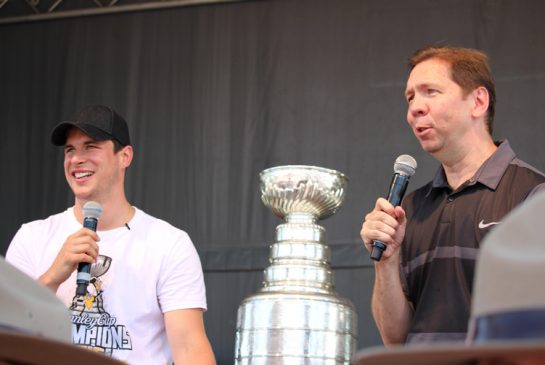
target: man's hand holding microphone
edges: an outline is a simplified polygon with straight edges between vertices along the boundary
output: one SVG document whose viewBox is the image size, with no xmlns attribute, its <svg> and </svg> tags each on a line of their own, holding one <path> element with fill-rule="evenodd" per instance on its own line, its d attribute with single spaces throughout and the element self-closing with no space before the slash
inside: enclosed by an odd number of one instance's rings
<svg viewBox="0 0 545 365">
<path fill-rule="evenodd" d="M 408 185 L 409 179 L 415 172 L 417 164 L 414 158 L 408 155 L 400 155 L 396 160 L 394 166 L 394 175 L 391 182 L 387 199 L 383 198 L 379 198 L 376 202 L 374 209 L 366 216 L 360 234 L 365 246 L 371 254 L 371 260 L 380 261 L 383 255 L 387 259 L 397 254 L 404 237 L 407 220 L 404 210 L 400 205 Z"/>
</svg>

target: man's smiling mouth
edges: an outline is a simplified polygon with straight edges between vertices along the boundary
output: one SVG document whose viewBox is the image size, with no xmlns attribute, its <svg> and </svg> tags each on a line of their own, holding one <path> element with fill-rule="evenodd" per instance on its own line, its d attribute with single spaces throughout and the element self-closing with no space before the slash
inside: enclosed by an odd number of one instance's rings
<svg viewBox="0 0 545 365">
<path fill-rule="evenodd" d="M 93 175 L 93 172 L 88 171 L 86 172 L 77 172 L 73 173 L 73 176 L 77 179 L 83 178 L 86 177 Z"/>
</svg>

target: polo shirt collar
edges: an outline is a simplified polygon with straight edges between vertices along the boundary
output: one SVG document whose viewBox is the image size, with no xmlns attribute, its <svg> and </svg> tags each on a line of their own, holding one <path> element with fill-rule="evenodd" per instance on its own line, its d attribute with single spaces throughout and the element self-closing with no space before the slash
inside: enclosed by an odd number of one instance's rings
<svg viewBox="0 0 545 365">
<path fill-rule="evenodd" d="M 477 171 L 470 181 L 469 185 L 473 185 L 478 182 L 493 190 L 496 189 L 505 171 L 511 162 L 516 156 L 507 139 L 496 143 L 498 147 L 496 151 L 487 159 Z M 435 175 L 428 194 L 435 188 L 450 188 L 442 166 L 440 166 Z"/>
</svg>

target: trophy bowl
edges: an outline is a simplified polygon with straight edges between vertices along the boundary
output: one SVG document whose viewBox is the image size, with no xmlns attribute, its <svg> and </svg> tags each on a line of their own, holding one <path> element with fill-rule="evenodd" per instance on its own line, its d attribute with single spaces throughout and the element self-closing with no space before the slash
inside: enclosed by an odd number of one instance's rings
<svg viewBox="0 0 545 365">
<path fill-rule="evenodd" d="M 348 177 L 342 173 L 334 170 L 314 166 L 296 165 L 287 165 L 269 168 L 260 173 L 261 200 L 274 214 L 283 219 L 290 213 L 307 213 L 318 219 L 324 219 L 334 214 L 341 204 L 345 196 Z"/>
<path fill-rule="evenodd" d="M 107 272 L 111 264 L 112 259 L 110 257 L 102 255 L 98 255 L 96 263 L 93 263 L 91 267 L 91 276 L 96 278 L 102 275 L 106 272 Z"/>
</svg>

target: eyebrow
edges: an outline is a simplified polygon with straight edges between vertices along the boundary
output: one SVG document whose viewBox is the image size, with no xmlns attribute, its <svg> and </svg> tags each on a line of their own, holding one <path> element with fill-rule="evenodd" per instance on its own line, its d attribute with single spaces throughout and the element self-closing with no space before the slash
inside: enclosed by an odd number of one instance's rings
<svg viewBox="0 0 545 365">
<path fill-rule="evenodd" d="M 431 87 L 433 88 L 437 88 L 440 86 L 436 83 L 432 82 L 426 82 L 418 84 L 414 87 L 409 89 L 406 89 L 404 94 L 405 96 L 406 97 L 412 94 L 414 94 L 414 89 L 419 90 L 419 89 L 423 89 Z"/>
<path fill-rule="evenodd" d="M 82 143 L 85 145 L 94 144 L 102 142 L 104 142 L 105 141 L 89 140 Z M 64 148 L 67 149 L 65 148 L 71 147 L 75 147 L 71 144 L 65 144 Z"/>
</svg>

